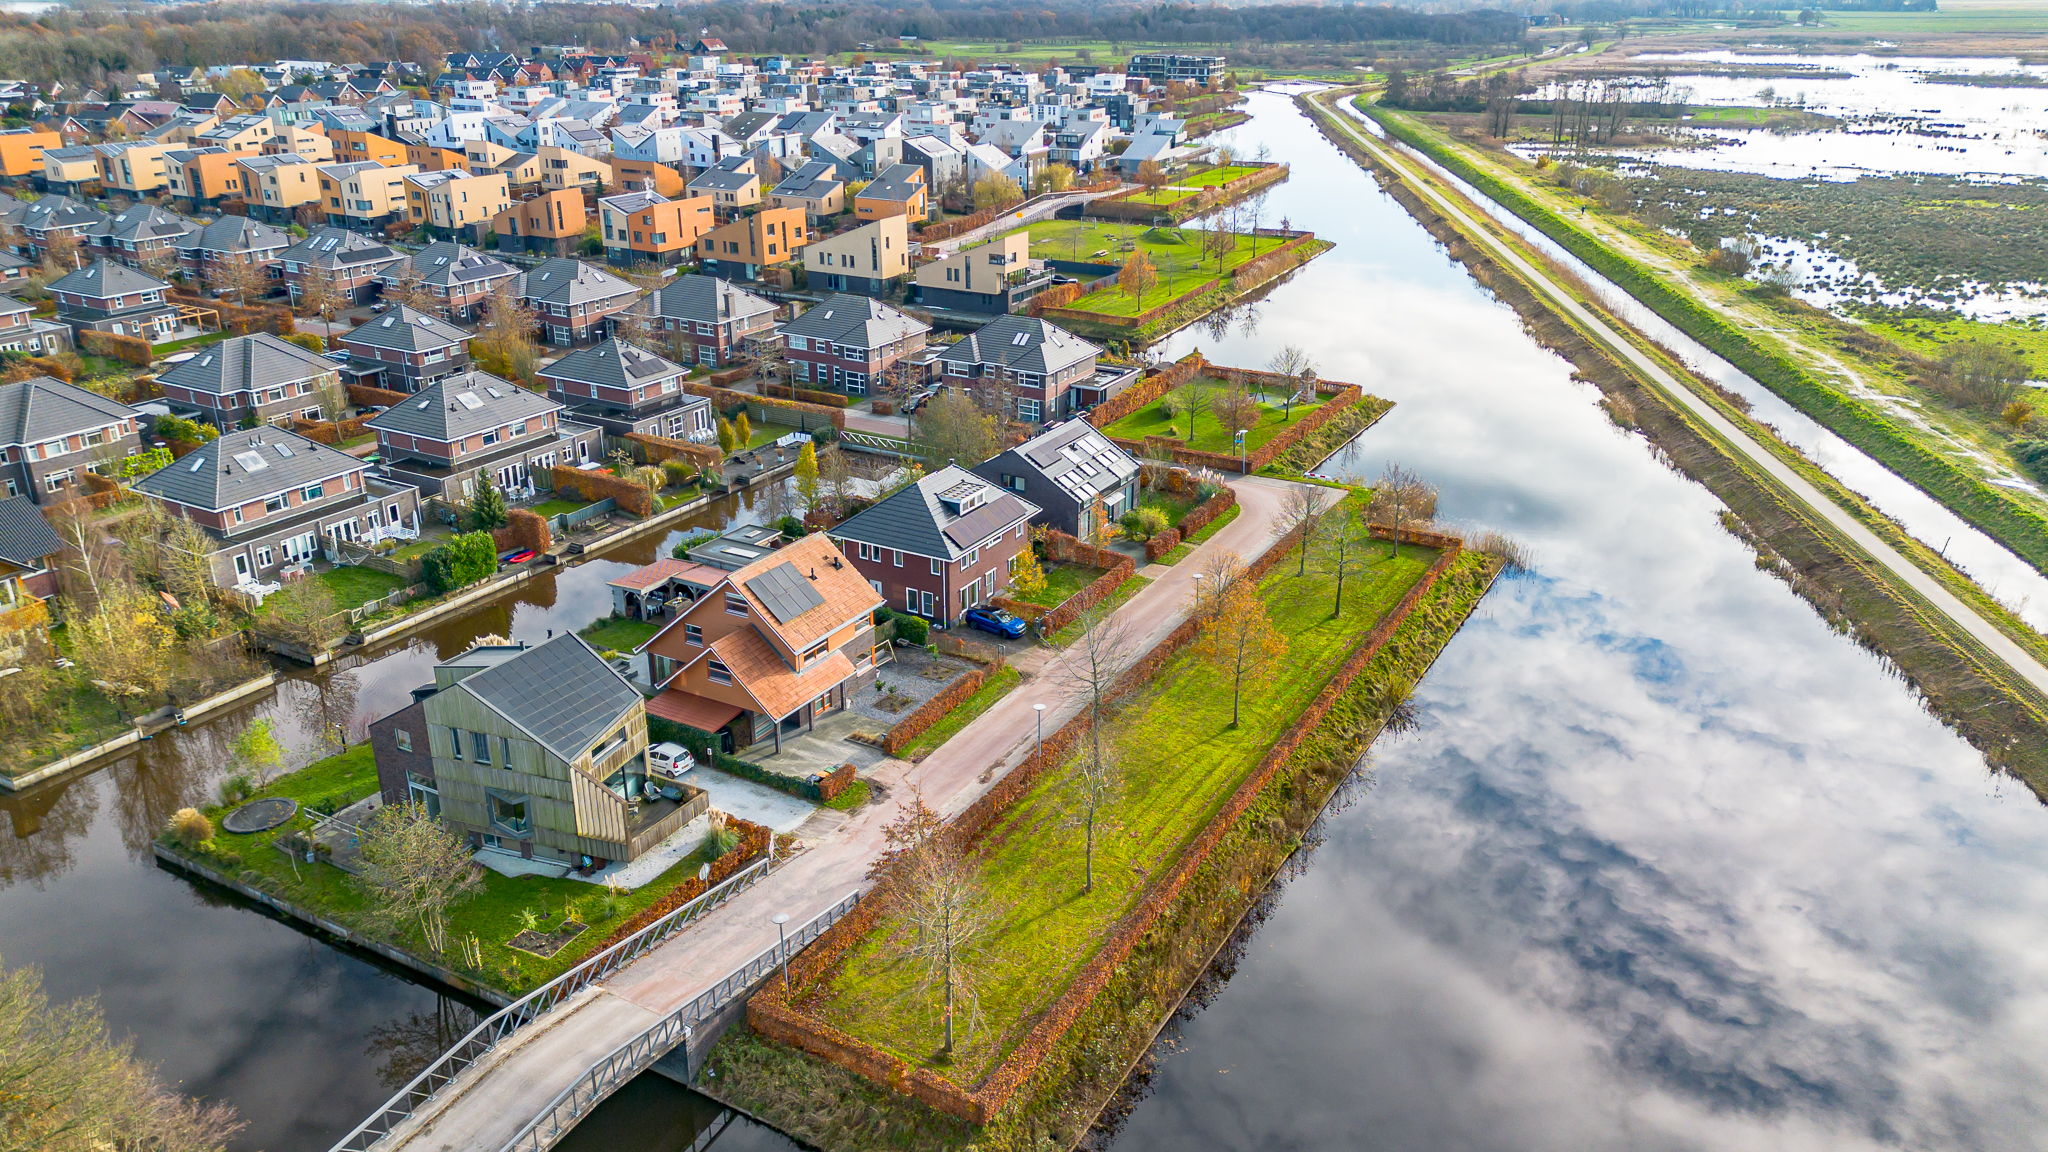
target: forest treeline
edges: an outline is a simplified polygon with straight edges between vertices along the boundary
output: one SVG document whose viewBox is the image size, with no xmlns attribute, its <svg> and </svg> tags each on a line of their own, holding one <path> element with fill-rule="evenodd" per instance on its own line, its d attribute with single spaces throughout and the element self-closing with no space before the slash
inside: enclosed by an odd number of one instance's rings
<svg viewBox="0 0 2048 1152">
<path fill-rule="evenodd" d="M 1797 4 L 1788 0 L 1561 0 L 1545 9 L 1557 12 L 1569 21 L 1612 22 L 1625 19 L 1658 18 L 1773 18 L 1780 13 L 1801 9 L 1837 11 L 1907 11 L 1928 12 L 1937 11 L 1937 0 L 1798 0 Z"/>
<path fill-rule="evenodd" d="M 904 36 L 1056 45 L 1061 42 L 1242 44 L 1421 41 L 1452 45 L 1508 43 L 1523 37 L 1522 18 L 1492 9 L 1435 15 L 1387 7 L 1282 5 L 1236 8 L 1184 5 L 1083 6 L 1062 2 L 1058 8 L 990 0 L 909 6 L 869 5 L 698 4 L 644 8 L 606 5 L 380 4 L 286 4 L 220 3 L 132 12 L 66 6 L 35 17 L 0 15 L 0 78 L 99 84 L 110 74 L 145 72 L 163 65 L 196 65 L 294 58 L 351 62 L 405 58 L 427 64 L 454 50 L 528 51 L 537 44 L 575 44 L 606 52 L 624 50 L 630 37 L 649 42 L 665 32 L 687 44 L 706 28 L 741 54 L 827 55 Z"/>
</svg>

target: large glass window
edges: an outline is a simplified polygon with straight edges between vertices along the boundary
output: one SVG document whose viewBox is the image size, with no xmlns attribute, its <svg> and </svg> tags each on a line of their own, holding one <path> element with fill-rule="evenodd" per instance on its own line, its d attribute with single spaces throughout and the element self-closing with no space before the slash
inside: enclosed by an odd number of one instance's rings
<svg viewBox="0 0 2048 1152">
<path fill-rule="evenodd" d="M 522 837 L 530 831 L 529 808 L 529 798 L 525 796 L 511 796 L 493 791 L 489 793 L 491 823 L 496 829 L 505 834 Z"/>
</svg>

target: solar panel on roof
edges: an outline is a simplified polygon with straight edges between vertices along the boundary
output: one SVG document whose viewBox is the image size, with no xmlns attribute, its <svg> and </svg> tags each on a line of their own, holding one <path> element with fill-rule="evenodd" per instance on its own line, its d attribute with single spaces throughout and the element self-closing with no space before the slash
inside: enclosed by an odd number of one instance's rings
<svg viewBox="0 0 2048 1152">
<path fill-rule="evenodd" d="M 787 623 L 806 612 L 824 604 L 824 598 L 792 563 L 784 562 L 747 581 L 744 586 L 759 599 L 779 621 Z"/>
<path fill-rule="evenodd" d="M 458 393 L 455 398 L 463 407 L 469 410 L 478 410 L 484 406 L 483 401 L 472 393 Z"/>
</svg>

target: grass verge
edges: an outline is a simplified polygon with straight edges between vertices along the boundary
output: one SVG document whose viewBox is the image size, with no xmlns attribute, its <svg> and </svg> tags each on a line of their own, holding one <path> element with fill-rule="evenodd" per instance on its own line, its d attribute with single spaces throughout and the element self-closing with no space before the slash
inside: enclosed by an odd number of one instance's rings
<svg viewBox="0 0 2048 1152">
<path fill-rule="evenodd" d="M 1121 583 L 1102 603 L 1104 613 L 1112 612 L 1152 582 L 1148 577 L 1134 576 Z M 1079 637 L 1084 629 L 1082 620 L 1078 619 L 1053 634 L 1047 643 L 1056 648 L 1063 648 Z"/>
<path fill-rule="evenodd" d="M 1158 563 L 1169 565 L 1176 564 L 1190 556 L 1201 545 L 1236 518 L 1242 510 L 1242 506 L 1234 504 L 1209 524 L 1161 557 Z"/>
<path fill-rule="evenodd" d="M 982 683 L 976 691 L 903 748 L 898 754 L 899 758 L 915 762 L 925 758 L 1021 683 L 1023 677 L 1016 669 L 1006 666 Z"/>
</svg>

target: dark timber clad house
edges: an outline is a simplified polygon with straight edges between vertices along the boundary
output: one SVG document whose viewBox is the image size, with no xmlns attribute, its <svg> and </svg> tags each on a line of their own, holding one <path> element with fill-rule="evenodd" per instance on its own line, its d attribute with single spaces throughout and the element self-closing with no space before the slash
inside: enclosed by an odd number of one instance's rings
<svg viewBox="0 0 2048 1152">
<path fill-rule="evenodd" d="M 136 489 L 200 526 L 214 543 L 211 565 L 215 582 L 223 587 L 272 580 L 278 567 L 311 559 L 332 539 L 375 541 L 390 527 L 419 528 L 417 490 L 370 477 L 366 462 L 280 428 L 260 427 L 226 433 L 136 483 Z"/>
<path fill-rule="evenodd" d="M 1099 545 L 1107 542 L 1094 539 L 1096 522 L 1091 510 L 1099 500 L 1103 506 L 1105 523 L 1112 523 L 1137 504 L 1140 467 L 1136 461 L 1084 421 L 1073 420 L 1057 425 L 973 468 L 976 474 L 1026 498 L 1042 510 L 1032 521 Z"/>
<path fill-rule="evenodd" d="M 566 633 L 539 645 L 479 645 L 434 667 L 434 683 L 414 690 L 416 703 L 371 725 L 385 800 L 419 800 L 473 845 L 571 865 L 635 859 L 709 809 L 709 797 L 691 785 L 667 785 L 681 796 L 673 800 L 648 783 L 646 711 L 642 695 L 579 637 Z"/>
<path fill-rule="evenodd" d="M 600 426 L 608 434 L 620 437 L 633 432 L 704 444 L 716 440 L 715 420 L 710 399 L 689 393 L 681 386 L 688 370 L 663 357 L 613 338 L 600 344 L 573 352 L 538 371 L 552 399 L 570 407 L 578 418 Z"/>
<path fill-rule="evenodd" d="M 138 450 L 137 412 L 128 406 L 44 375 L 0 385 L 0 498 L 24 497 L 42 505 L 74 498 L 83 484 L 81 474 L 100 462 L 124 459 Z"/>
<path fill-rule="evenodd" d="M 948 466 L 915 482 L 831 529 L 830 535 L 888 606 L 944 623 L 956 621 L 965 609 L 989 601 L 1008 585 L 1013 557 L 1029 546 L 1027 523 L 1041 511 L 1035 504 L 957 466 Z"/>
<path fill-rule="evenodd" d="M 514 492 L 530 487 L 533 475 L 560 465 L 569 466 L 602 458 L 602 436 L 596 427 L 561 420 L 562 405 L 486 373 L 474 371 L 438 381 L 410 399 L 376 415 L 364 425 L 377 433 L 383 472 L 393 480 L 461 504 L 474 498 L 478 473 L 486 474 L 497 487 Z"/>
<path fill-rule="evenodd" d="M 341 371 L 345 381 L 413 394 L 446 377 L 468 371 L 470 364 L 465 333 L 448 322 L 438 320 L 400 304 L 381 317 L 373 317 L 340 338 L 351 359 Z"/>
</svg>

